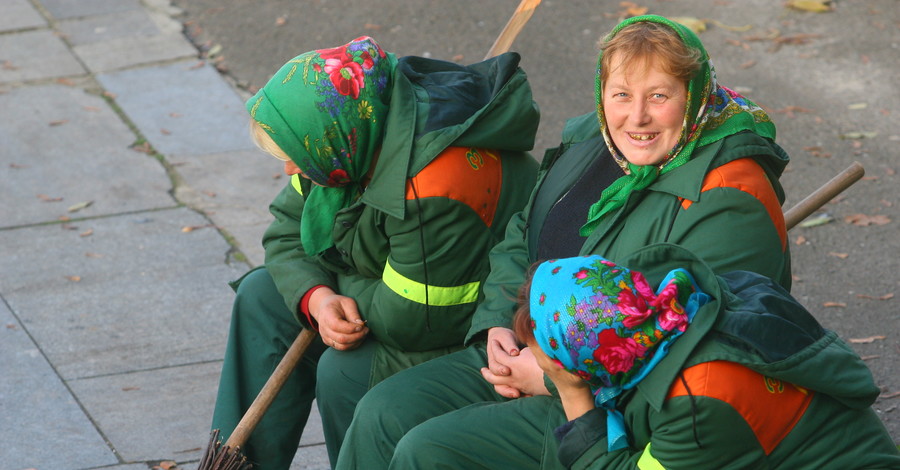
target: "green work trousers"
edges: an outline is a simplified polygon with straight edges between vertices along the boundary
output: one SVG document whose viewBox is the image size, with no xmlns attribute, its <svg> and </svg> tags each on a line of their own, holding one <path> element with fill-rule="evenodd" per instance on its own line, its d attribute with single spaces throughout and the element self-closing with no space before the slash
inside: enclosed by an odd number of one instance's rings
<svg viewBox="0 0 900 470">
<path fill-rule="evenodd" d="M 367 390 L 375 342 L 370 340 L 358 349 L 342 352 L 327 347 L 317 339 L 312 343 L 270 407 L 243 447 L 244 454 L 254 463 L 257 470 L 287 470 L 296 452 L 314 400 L 318 402 L 330 460 L 335 462 L 345 429 L 349 426 L 355 405 Z M 212 424 L 212 429 L 220 429 L 223 440 L 228 438 L 302 328 L 277 291 L 269 273 L 264 267 L 249 272 L 238 283 Z"/>
<path fill-rule="evenodd" d="M 552 431 L 566 420 L 559 398 L 545 396 L 508 400 L 497 394 L 479 371 L 487 362 L 484 345 L 476 345 L 400 372 L 373 387 L 359 403 L 336 465 L 337 470 L 376 469 L 543 469 L 563 468 L 557 457 L 557 445 Z"/>
</svg>

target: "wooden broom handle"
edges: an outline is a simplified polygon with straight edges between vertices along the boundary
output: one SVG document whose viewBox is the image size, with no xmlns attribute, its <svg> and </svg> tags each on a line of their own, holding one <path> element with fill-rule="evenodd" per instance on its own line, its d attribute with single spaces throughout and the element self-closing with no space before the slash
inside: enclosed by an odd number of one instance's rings
<svg viewBox="0 0 900 470">
<path fill-rule="evenodd" d="M 484 59 L 488 59 L 509 51 L 513 42 L 524 26 L 530 19 L 541 0 L 521 0 L 519 5 L 489 50 Z"/>
<path fill-rule="evenodd" d="M 316 336 L 316 332 L 310 329 L 304 328 L 294 341 L 265 384 L 224 445 L 233 448 L 242 447 L 251 433 L 260 421 L 265 413 L 307 349 Z"/>
<path fill-rule="evenodd" d="M 865 172 L 863 167 L 859 162 L 855 162 L 795 205 L 784 214 L 786 229 L 789 230 L 843 191 L 863 177 Z"/>
</svg>

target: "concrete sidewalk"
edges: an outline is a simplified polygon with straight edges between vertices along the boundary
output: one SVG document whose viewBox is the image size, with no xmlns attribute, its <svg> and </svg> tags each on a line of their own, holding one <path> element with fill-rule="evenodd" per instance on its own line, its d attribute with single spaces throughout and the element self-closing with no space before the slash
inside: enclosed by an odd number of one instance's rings
<svg viewBox="0 0 900 470">
<path fill-rule="evenodd" d="M 258 152 L 247 136 L 244 99 L 211 65 L 198 60 L 197 49 L 183 37 L 181 24 L 171 18 L 179 12 L 165 0 L 2 0 L 0 19 L 0 308 L 0 436 L 3 470 L 146 469 L 173 460 L 182 468 L 194 468 L 206 444 L 233 296 L 226 283 L 264 260 L 259 240 L 269 221 L 267 205 L 284 183 L 278 162 Z M 292 469 L 328 468 L 318 416 L 314 416 Z"/>
</svg>

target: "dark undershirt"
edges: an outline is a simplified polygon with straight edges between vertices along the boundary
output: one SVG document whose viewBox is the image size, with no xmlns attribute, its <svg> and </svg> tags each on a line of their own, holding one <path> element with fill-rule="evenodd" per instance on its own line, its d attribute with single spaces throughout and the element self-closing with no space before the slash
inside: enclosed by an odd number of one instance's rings
<svg viewBox="0 0 900 470">
<path fill-rule="evenodd" d="M 586 223 L 588 211 L 591 205 L 598 201 L 603 190 L 624 174 L 612 157 L 604 155 L 594 161 L 576 182 L 552 207 L 544 220 L 539 237 L 537 251 L 537 259 L 542 260 L 577 256 L 586 238 L 579 235 L 580 228 Z"/>
</svg>

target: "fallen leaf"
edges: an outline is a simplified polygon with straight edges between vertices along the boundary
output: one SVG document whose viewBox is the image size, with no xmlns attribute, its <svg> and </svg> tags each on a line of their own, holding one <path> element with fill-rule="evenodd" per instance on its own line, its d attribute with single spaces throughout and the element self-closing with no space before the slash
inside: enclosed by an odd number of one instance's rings
<svg viewBox="0 0 900 470">
<path fill-rule="evenodd" d="M 855 140 L 862 139 L 873 138 L 877 136 L 877 132 L 850 132 L 844 133 L 839 135 L 840 138 L 846 140 Z"/>
<path fill-rule="evenodd" d="M 101 94 L 104 96 L 111 99 L 115 99 L 117 96 L 118 95 L 114 93 L 109 91 L 105 91 Z"/>
<path fill-rule="evenodd" d="M 63 200 L 63 198 L 61 197 L 52 197 L 42 194 L 38 194 L 37 197 L 43 202 L 59 202 Z"/>
<path fill-rule="evenodd" d="M 15 324 L 7 324 L 6 327 L 8 329 L 14 330 L 18 328 L 17 327 Z"/>
<path fill-rule="evenodd" d="M 857 297 L 859 298 L 875 300 L 888 300 L 894 297 L 894 293 L 890 293 L 878 297 L 861 294 L 858 294 Z"/>
<path fill-rule="evenodd" d="M 624 1 L 619 3 L 621 7 L 625 8 L 624 14 L 627 16 L 640 16 L 646 14 L 649 10 L 649 8 L 640 6 L 633 2 Z"/>
<path fill-rule="evenodd" d="M 823 307 L 829 308 L 838 307 L 842 308 L 847 306 L 846 303 L 840 302 L 823 302 Z"/>
<path fill-rule="evenodd" d="M 706 30 L 707 26 L 706 21 L 699 19 L 695 17 L 670 17 L 670 20 L 683 25 L 687 27 L 696 33 L 700 33 Z"/>
<path fill-rule="evenodd" d="M 801 245 L 807 242 L 806 238 L 801 235 L 796 238 L 794 242 L 797 245 Z"/>
<path fill-rule="evenodd" d="M 80 233 L 79 236 L 81 237 L 85 237 L 89 236 L 93 234 L 93 229 L 89 229 L 85 231 Z"/>
<path fill-rule="evenodd" d="M 2 64 L 2 68 L 5 70 L 16 70 L 20 67 L 15 66 L 11 61 L 7 60 L 4 60 Z"/>
<path fill-rule="evenodd" d="M 207 58 L 211 59 L 215 57 L 220 54 L 223 48 L 220 44 L 216 44 L 209 49 L 206 54 Z"/>
<path fill-rule="evenodd" d="M 864 361 L 872 359 L 875 359 L 880 357 L 880 355 L 869 355 L 865 356 L 861 356 L 860 359 Z"/>
<path fill-rule="evenodd" d="M 287 22 L 287 17 L 283 16 L 276 18 L 275 23 L 276 26 L 282 26 L 286 24 Z"/>
<path fill-rule="evenodd" d="M 78 230 L 78 227 L 65 223 L 61 225 L 61 228 L 65 230 L 69 230 L 71 231 Z"/>
<path fill-rule="evenodd" d="M 883 394 L 878 397 L 880 398 L 894 398 L 900 396 L 900 391 L 896 392 L 895 392 L 887 394 Z"/>
<path fill-rule="evenodd" d="M 812 112 L 812 110 L 798 106 L 788 106 L 778 109 L 772 110 L 772 112 L 777 113 L 785 113 L 788 117 L 793 118 L 795 117 L 795 113 L 807 113 Z"/>
<path fill-rule="evenodd" d="M 149 143 L 150 142 L 145 141 L 143 142 L 137 145 L 137 143 L 131 146 L 130 148 L 135 151 L 148 154 L 152 153 L 152 149 Z"/>
<path fill-rule="evenodd" d="M 847 223 L 859 226 L 880 225 L 890 224 L 891 220 L 889 217 L 882 215 L 875 215 L 871 216 L 863 214 L 854 214 L 844 217 L 844 219 Z"/>
<path fill-rule="evenodd" d="M 849 255 L 848 253 L 841 253 L 833 252 L 829 252 L 828 255 L 842 259 L 846 259 Z"/>
<path fill-rule="evenodd" d="M 378 24 L 366 23 L 365 23 L 363 27 L 364 29 L 378 31 L 382 29 L 382 26 Z"/>
<path fill-rule="evenodd" d="M 862 103 L 857 103 L 848 105 L 847 109 L 853 110 L 866 109 L 868 105 L 868 104 L 864 102 Z"/>
<path fill-rule="evenodd" d="M 57 120 L 51 121 L 47 124 L 52 127 L 60 126 L 69 122 L 69 120 L 67 119 L 59 119 L 61 120 Z"/>
<path fill-rule="evenodd" d="M 67 86 L 74 86 L 75 82 L 68 78 L 63 77 L 55 79 L 56 83 L 61 84 Z"/>
<path fill-rule="evenodd" d="M 849 339 L 849 342 L 855 344 L 866 344 L 871 343 L 877 340 L 882 340 L 886 338 L 885 334 L 872 336 L 863 338 L 853 338 Z"/>
<path fill-rule="evenodd" d="M 140 390 L 140 387 L 134 386 L 130 386 L 128 387 L 124 387 L 123 386 L 122 391 L 131 391 Z"/>
<path fill-rule="evenodd" d="M 198 69 L 203 67 L 204 66 L 204 62 L 202 61 L 198 61 L 198 62 L 191 66 L 189 69 Z"/>
<path fill-rule="evenodd" d="M 802 148 L 813 156 L 819 158 L 830 158 L 832 154 L 823 151 L 822 147 L 818 146 L 810 146 Z"/>
<path fill-rule="evenodd" d="M 160 130 L 161 134 L 166 135 L 171 135 L 171 131 L 167 130 L 169 129 L 161 128 Z"/>
<path fill-rule="evenodd" d="M 93 258 L 101 258 L 104 256 L 101 254 L 89 252 L 86 252 L 85 255 L 86 257 Z"/>
<path fill-rule="evenodd" d="M 153 469 L 168 470 L 173 470 L 177 469 L 177 463 L 173 461 L 162 461 L 157 465 L 152 467 Z"/>
<path fill-rule="evenodd" d="M 15 169 L 21 169 L 28 168 L 28 165 L 23 165 L 15 163 L 10 163 L 9 166 L 10 168 Z"/>
<path fill-rule="evenodd" d="M 709 19 L 705 20 L 721 28 L 731 31 L 740 32 L 744 32 L 749 30 L 753 28 L 752 24 L 741 26 L 731 26 L 714 19 Z"/>
<path fill-rule="evenodd" d="M 460 62 L 464 59 L 464 55 L 462 54 L 457 54 L 452 57 L 452 61 L 455 62 L 459 63 Z"/>
<path fill-rule="evenodd" d="M 210 197 L 216 197 L 217 195 L 215 192 L 211 191 L 203 191 L 203 195 L 204 194 Z"/>
<path fill-rule="evenodd" d="M 797 10 L 818 13 L 829 12 L 833 10 L 833 6 L 830 6 L 831 0 L 788 0 L 786 4 L 787 7 Z"/>
<path fill-rule="evenodd" d="M 83 109 L 90 112 L 98 112 L 102 109 L 101 108 L 93 106 L 83 106 Z"/>
<path fill-rule="evenodd" d="M 92 201 L 86 201 L 80 202 L 69 207 L 68 210 L 70 213 L 79 211 L 88 207 L 92 205 L 94 201 L 90 200 Z"/>
<path fill-rule="evenodd" d="M 197 230 L 210 227 L 211 227 L 215 226 L 211 224 L 205 224 L 207 225 L 191 226 L 187 226 L 183 227 L 181 231 L 184 233 L 188 233 Z"/>
<path fill-rule="evenodd" d="M 173 118 L 179 118 L 183 116 L 184 115 L 176 112 L 171 112 L 173 113 L 169 113 L 169 116 Z"/>
<path fill-rule="evenodd" d="M 756 63 L 756 61 L 754 60 L 750 60 L 748 61 L 743 63 L 739 66 L 741 69 L 745 69 L 753 67 Z"/>
<path fill-rule="evenodd" d="M 79 276 L 73 275 L 71 276 L 66 276 L 66 278 L 70 281 L 75 282 L 79 282 L 81 281 L 81 277 Z"/>
</svg>

